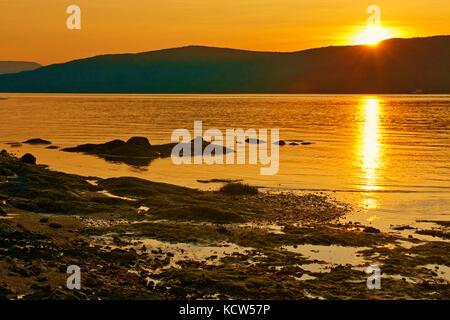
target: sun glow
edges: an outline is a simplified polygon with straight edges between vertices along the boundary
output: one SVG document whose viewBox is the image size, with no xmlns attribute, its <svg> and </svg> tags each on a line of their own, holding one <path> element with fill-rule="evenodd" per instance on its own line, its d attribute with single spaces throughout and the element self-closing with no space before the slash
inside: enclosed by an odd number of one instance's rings
<svg viewBox="0 0 450 320">
<path fill-rule="evenodd" d="M 379 43 L 380 41 L 391 38 L 392 36 L 390 32 L 387 29 L 380 26 L 370 25 L 372 26 L 368 26 L 357 35 L 354 40 L 354 44 L 357 45 L 375 45 Z"/>
</svg>

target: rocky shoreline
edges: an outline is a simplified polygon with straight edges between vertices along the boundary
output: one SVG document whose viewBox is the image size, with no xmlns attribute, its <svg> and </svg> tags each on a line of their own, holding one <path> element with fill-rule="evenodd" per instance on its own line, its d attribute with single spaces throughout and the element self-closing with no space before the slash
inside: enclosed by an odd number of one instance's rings
<svg viewBox="0 0 450 320">
<path fill-rule="evenodd" d="M 404 236 L 401 229 L 382 232 L 369 226 L 341 222 L 340 218 L 352 213 L 352 208 L 321 193 L 298 195 L 284 193 L 274 194 L 260 192 L 254 195 L 228 195 L 220 192 L 202 191 L 127 177 L 104 179 L 66 174 L 49 170 L 45 165 L 29 164 L 3 150 L 0 155 L 0 299 L 450 299 L 448 272 L 450 265 L 448 234 L 449 223 L 434 221 L 432 229 Z M 366 286 L 367 275 L 364 270 L 370 265 L 378 265 L 382 271 L 382 290 L 369 290 Z M 81 270 L 81 290 L 69 290 L 66 285 L 69 265 L 78 265 Z M 435 238 L 425 241 L 421 236 L 428 233 Z"/>
</svg>

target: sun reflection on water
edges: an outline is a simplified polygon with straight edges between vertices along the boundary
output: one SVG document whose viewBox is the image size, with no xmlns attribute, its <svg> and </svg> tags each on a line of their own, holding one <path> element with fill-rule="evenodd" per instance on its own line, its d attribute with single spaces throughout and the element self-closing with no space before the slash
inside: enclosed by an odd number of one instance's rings
<svg viewBox="0 0 450 320">
<path fill-rule="evenodd" d="M 363 120 L 360 131 L 360 138 L 358 148 L 358 153 L 362 172 L 361 179 L 362 189 L 366 191 L 375 191 L 380 190 L 379 180 L 380 178 L 380 169 L 382 165 L 382 146 L 380 142 L 380 127 L 379 122 L 381 112 L 380 99 L 376 98 L 367 98 L 362 101 L 360 111 Z M 371 201 L 364 204 L 368 205 L 373 208 L 377 206 L 376 201 Z"/>
</svg>

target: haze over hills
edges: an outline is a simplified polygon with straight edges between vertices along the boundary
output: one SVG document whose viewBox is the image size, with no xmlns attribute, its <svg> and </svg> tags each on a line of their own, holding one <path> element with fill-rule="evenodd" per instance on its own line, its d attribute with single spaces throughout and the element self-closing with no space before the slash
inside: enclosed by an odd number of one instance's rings
<svg viewBox="0 0 450 320">
<path fill-rule="evenodd" d="M 19 72 L 24 71 L 34 70 L 41 67 L 41 65 L 37 63 L 33 62 L 15 61 L 0 61 L 0 74 L 15 73 Z"/>
<path fill-rule="evenodd" d="M 219 48 L 195 46 L 161 50 L 135 54 L 104 55 L 43 67 L 36 70 L 14 74 L 0 75 L 0 92 L 136 93 L 414 93 L 450 93 L 450 36 L 434 36 L 436 37 L 385 40 L 376 46 L 340 46 L 319 48 L 289 53 L 259 52 Z"/>
</svg>

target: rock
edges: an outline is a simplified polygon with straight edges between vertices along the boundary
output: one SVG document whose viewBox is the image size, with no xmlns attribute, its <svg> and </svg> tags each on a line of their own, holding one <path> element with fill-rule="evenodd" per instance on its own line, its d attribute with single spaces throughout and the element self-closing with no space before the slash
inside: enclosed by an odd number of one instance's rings
<svg viewBox="0 0 450 320">
<path fill-rule="evenodd" d="M 67 271 L 67 266 L 61 265 L 58 267 L 58 271 L 61 273 L 66 273 Z"/>
<path fill-rule="evenodd" d="M 274 144 L 278 144 L 278 145 L 282 146 L 286 145 L 286 142 L 282 140 L 280 140 L 275 142 L 274 143 Z"/>
<path fill-rule="evenodd" d="M 310 145 L 314 143 L 312 142 L 304 141 L 300 144 L 305 145 Z"/>
<path fill-rule="evenodd" d="M 34 290 L 41 290 L 46 292 L 50 292 L 51 291 L 51 287 L 49 285 L 43 286 L 38 285 L 40 284 L 32 284 L 31 287 Z"/>
<path fill-rule="evenodd" d="M 169 289 L 169 293 L 177 297 L 178 298 L 185 299 L 186 296 L 186 292 L 184 288 L 179 286 L 174 286 Z"/>
<path fill-rule="evenodd" d="M 248 138 L 244 141 L 250 144 L 260 144 L 267 143 L 263 140 L 252 138 Z"/>
<path fill-rule="evenodd" d="M 151 145 L 148 140 L 147 138 L 143 137 L 132 137 L 125 143 L 129 145 L 134 145 L 142 147 L 150 147 Z"/>
<path fill-rule="evenodd" d="M 38 138 L 33 138 L 35 139 L 30 139 L 24 142 L 23 143 L 35 145 L 48 145 L 52 143 L 49 141 Z"/>
<path fill-rule="evenodd" d="M 50 220 L 47 218 L 42 218 L 38 221 L 42 223 L 46 223 Z"/>
<path fill-rule="evenodd" d="M 288 145 L 292 145 L 295 146 L 299 144 L 295 142 L 294 142 L 292 142 Z"/>
<path fill-rule="evenodd" d="M 392 229 L 401 231 L 406 230 L 416 229 L 408 225 L 401 225 L 403 226 L 392 227 Z"/>
<path fill-rule="evenodd" d="M 103 285 L 102 281 L 99 280 L 91 276 L 89 276 L 85 279 L 84 283 L 87 287 L 94 288 L 98 288 L 98 287 Z"/>
<path fill-rule="evenodd" d="M 380 233 L 380 230 L 373 227 L 367 226 L 369 227 L 365 227 L 365 229 L 363 231 L 366 233 Z"/>
<path fill-rule="evenodd" d="M 56 146 L 50 146 L 46 147 L 46 149 L 57 149 L 60 147 Z"/>
<path fill-rule="evenodd" d="M 115 236 L 114 238 L 113 236 L 113 243 L 117 245 L 122 246 L 123 244 L 120 238 L 119 238 Z"/>
<path fill-rule="evenodd" d="M 8 298 L 8 294 L 12 293 L 10 292 L 12 291 L 7 288 L 6 289 L 7 285 L 3 284 L 5 285 L 0 285 L 0 300 L 7 300 Z"/>
<path fill-rule="evenodd" d="M 155 293 L 156 292 L 160 292 L 162 293 L 167 291 L 166 287 L 163 286 L 159 284 L 156 284 L 154 288 Z"/>
<path fill-rule="evenodd" d="M 158 158 L 164 158 L 171 157 L 173 148 L 178 143 L 170 143 L 159 145 L 151 145 L 147 138 L 143 137 L 132 137 L 126 142 L 119 140 L 114 140 L 106 143 L 96 144 L 85 144 L 75 147 L 62 149 L 62 151 L 69 152 L 81 152 L 87 154 L 94 154 L 108 161 L 121 162 L 135 166 L 148 166 L 150 162 Z M 189 143 L 194 156 L 200 151 L 202 155 L 204 149 L 212 143 L 206 141 L 201 137 L 197 137 L 192 140 Z M 234 152 L 234 151 L 223 146 L 220 146 L 222 150 L 218 149 L 223 154 Z M 201 150 L 195 151 L 194 146 L 195 142 L 200 143 L 202 147 Z M 182 152 L 180 152 L 180 156 L 182 156 Z"/>
<path fill-rule="evenodd" d="M 18 267 L 17 267 L 13 270 L 16 274 L 20 274 L 22 276 L 26 277 L 30 276 L 30 274 L 26 269 Z"/>
<path fill-rule="evenodd" d="M 22 145 L 21 143 L 17 142 L 8 142 L 10 143 L 5 143 L 11 146 L 12 147 L 21 147 Z"/>
<path fill-rule="evenodd" d="M 4 216 L 3 217 L 7 216 L 7 214 L 5 210 L 0 207 L 0 216 Z"/>
<path fill-rule="evenodd" d="M 36 159 L 32 154 L 28 153 L 23 156 L 22 155 L 21 161 L 25 163 L 32 164 L 36 164 Z"/>
<path fill-rule="evenodd" d="M 62 225 L 58 224 L 60 223 L 51 222 L 49 225 L 49 227 L 57 229 L 55 228 L 62 228 Z"/>
</svg>

